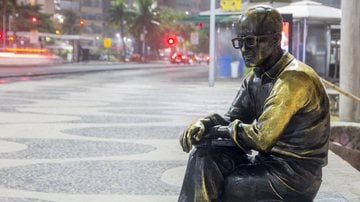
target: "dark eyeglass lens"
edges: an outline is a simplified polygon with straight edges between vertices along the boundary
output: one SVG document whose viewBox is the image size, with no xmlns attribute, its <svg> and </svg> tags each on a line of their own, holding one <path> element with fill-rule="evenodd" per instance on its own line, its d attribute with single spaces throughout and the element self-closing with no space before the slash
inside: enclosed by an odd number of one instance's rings
<svg viewBox="0 0 360 202">
<path fill-rule="evenodd" d="M 256 38 L 254 37 L 245 37 L 244 40 L 245 45 L 249 47 L 252 47 L 256 45 Z"/>
<path fill-rule="evenodd" d="M 234 38 L 232 41 L 233 45 L 234 48 L 239 49 L 242 47 L 242 40 L 238 38 Z"/>
</svg>

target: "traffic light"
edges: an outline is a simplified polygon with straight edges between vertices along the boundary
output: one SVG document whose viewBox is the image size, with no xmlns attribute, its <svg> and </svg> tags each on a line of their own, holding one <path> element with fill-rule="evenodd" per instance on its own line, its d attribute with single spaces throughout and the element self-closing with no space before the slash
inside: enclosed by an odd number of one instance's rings
<svg viewBox="0 0 360 202">
<path fill-rule="evenodd" d="M 0 41 L 3 37 L 3 35 L 1 31 L 0 34 Z"/>
<path fill-rule="evenodd" d="M 173 45 L 175 41 L 173 38 L 170 38 L 167 40 L 169 45 Z"/>
<path fill-rule="evenodd" d="M 201 20 L 198 24 L 199 29 L 200 28 L 203 28 L 203 22 Z"/>
<path fill-rule="evenodd" d="M 80 26 L 84 26 L 86 23 L 87 22 L 83 19 L 80 19 L 80 23 L 79 21 Z"/>
<path fill-rule="evenodd" d="M 32 23 L 37 23 L 37 17 L 32 17 L 31 19 Z"/>
<path fill-rule="evenodd" d="M 176 38 L 174 37 L 168 37 L 166 41 L 169 46 L 174 46 L 176 43 Z"/>
</svg>

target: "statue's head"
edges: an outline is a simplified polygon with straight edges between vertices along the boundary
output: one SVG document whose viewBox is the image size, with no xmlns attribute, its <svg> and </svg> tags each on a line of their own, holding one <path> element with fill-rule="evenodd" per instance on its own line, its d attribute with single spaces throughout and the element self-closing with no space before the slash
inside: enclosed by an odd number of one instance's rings
<svg viewBox="0 0 360 202">
<path fill-rule="evenodd" d="M 245 11 L 245 12 L 241 17 L 238 23 L 238 36 L 232 40 L 233 42 L 234 48 L 241 49 L 242 54 L 245 61 L 245 64 L 249 67 L 256 67 L 267 68 L 267 63 L 274 58 L 279 58 L 279 54 L 282 54 L 281 47 L 282 17 L 280 13 L 275 9 L 271 7 L 267 6 L 256 6 Z"/>
</svg>

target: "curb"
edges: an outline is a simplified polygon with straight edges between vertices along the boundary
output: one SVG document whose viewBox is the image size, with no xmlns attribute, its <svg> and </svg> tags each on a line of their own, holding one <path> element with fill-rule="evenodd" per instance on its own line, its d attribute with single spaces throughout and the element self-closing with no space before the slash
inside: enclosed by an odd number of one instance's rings
<svg viewBox="0 0 360 202">
<path fill-rule="evenodd" d="M 183 68 L 183 66 L 179 65 L 170 64 L 148 63 L 115 63 L 113 64 L 91 64 L 94 65 L 105 65 L 110 66 L 120 65 L 120 66 L 112 68 L 102 68 L 97 67 L 93 69 L 71 70 L 56 71 L 56 70 L 52 72 L 34 73 L 20 74 L 14 74 L 0 75 L 0 78 L 10 78 L 25 77 L 23 76 L 30 77 L 38 77 L 42 76 L 59 75 L 80 74 L 97 73 L 111 71 L 121 71 L 132 70 L 153 69 L 178 68 Z M 129 67 L 121 67 L 122 64 L 127 65 L 132 65 L 136 64 L 143 65 L 145 64 L 147 66 Z M 53 65 L 35 66 L 28 66 L 31 67 L 46 67 L 57 66 L 57 64 L 51 64 Z M 85 66 L 90 64 L 82 63 L 83 64 L 75 63 L 80 65 L 81 66 Z M 189 65 L 188 67 L 203 66 L 201 65 Z M 4 67 L 5 66 L 0 66 L 0 67 Z"/>
</svg>

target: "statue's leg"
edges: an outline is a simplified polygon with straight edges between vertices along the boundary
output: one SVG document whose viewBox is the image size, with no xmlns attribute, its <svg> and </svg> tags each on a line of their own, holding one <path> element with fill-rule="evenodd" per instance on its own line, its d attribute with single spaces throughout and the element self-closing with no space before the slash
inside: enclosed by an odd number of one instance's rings
<svg viewBox="0 0 360 202">
<path fill-rule="evenodd" d="M 257 157 L 253 164 L 239 164 L 237 168 L 229 175 L 224 179 L 224 191 L 220 201 L 225 202 L 247 201 L 246 202 L 264 201 L 305 202 L 312 202 L 316 195 L 321 183 L 321 166 L 316 162 L 307 162 L 303 161 L 299 162 L 288 161 L 272 156 L 257 156 Z M 303 169 L 304 163 L 311 167 L 311 171 Z"/>
<path fill-rule="evenodd" d="M 270 201 L 274 202 L 279 201 L 285 201 L 282 197 L 274 188 L 271 182 L 270 177 L 271 174 L 260 164 L 252 164 L 247 165 L 242 165 L 237 168 L 232 174 L 226 177 L 224 184 L 224 193 L 221 201 L 225 202 L 242 201 L 250 202 L 261 201 Z"/>
<path fill-rule="evenodd" d="M 233 172 L 237 164 L 247 161 L 246 155 L 236 148 L 216 147 L 198 147 L 191 152 L 187 166 L 181 192 L 179 198 L 179 202 L 206 202 L 217 201 L 219 196 L 222 193 L 224 177 Z"/>
</svg>

